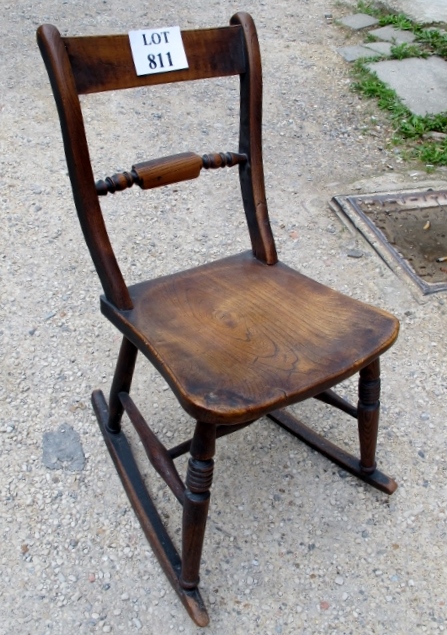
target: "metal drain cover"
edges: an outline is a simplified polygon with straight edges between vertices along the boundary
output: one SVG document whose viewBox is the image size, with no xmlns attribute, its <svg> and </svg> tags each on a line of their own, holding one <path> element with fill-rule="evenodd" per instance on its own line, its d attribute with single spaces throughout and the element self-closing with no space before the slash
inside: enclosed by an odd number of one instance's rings
<svg viewBox="0 0 447 635">
<path fill-rule="evenodd" d="M 334 196 L 331 202 L 332 206 L 343 221 L 349 220 L 363 235 L 395 273 L 402 273 L 413 281 L 422 291 L 424 295 L 447 289 L 447 191 L 420 191 L 348 196 Z"/>
</svg>

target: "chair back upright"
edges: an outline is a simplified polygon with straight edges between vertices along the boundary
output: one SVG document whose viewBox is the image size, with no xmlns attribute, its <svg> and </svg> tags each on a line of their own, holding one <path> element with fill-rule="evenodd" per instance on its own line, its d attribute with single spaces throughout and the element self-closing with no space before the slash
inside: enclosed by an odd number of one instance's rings
<svg viewBox="0 0 447 635">
<path fill-rule="evenodd" d="M 95 184 L 79 97 L 83 94 L 234 75 L 240 75 L 240 111 L 239 154 L 245 160 L 238 160 L 242 198 L 254 256 L 270 266 L 277 262 L 276 250 L 269 220 L 266 200 L 262 156 L 262 82 L 260 52 L 255 26 L 250 16 L 242 12 L 233 16 L 229 27 L 183 31 L 182 37 L 189 68 L 181 70 L 137 76 L 127 35 L 74 37 L 62 37 L 56 27 L 42 24 L 37 33 L 38 43 L 48 72 L 60 119 L 67 163 L 76 207 L 84 236 L 107 299 L 121 310 L 132 309 L 132 302 L 107 233 L 98 197 L 102 193 Z M 138 169 L 133 175 L 141 187 L 152 187 L 156 184 L 171 183 L 198 175 L 189 176 L 193 153 L 151 161 L 151 179 L 139 179 Z M 121 180 L 131 178 L 125 172 Z"/>
</svg>

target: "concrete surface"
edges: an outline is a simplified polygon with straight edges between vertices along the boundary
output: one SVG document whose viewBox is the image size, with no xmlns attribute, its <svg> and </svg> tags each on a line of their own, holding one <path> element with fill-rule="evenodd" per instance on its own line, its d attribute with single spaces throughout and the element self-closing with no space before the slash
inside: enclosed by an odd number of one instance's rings
<svg viewBox="0 0 447 635">
<path fill-rule="evenodd" d="M 368 64 L 369 68 L 375 72 L 380 79 L 396 91 L 401 100 L 416 115 L 436 114 L 447 111 L 447 62 L 439 57 L 433 56 L 426 59 L 418 58 L 409 58 L 402 60 L 387 60 Z"/>
<path fill-rule="evenodd" d="M 445 0 L 385 0 L 385 3 L 393 9 L 397 11 L 405 14 L 417 21 L 422 23 L 427 22 L 440 22 L 447 23 L 447 4 Z"/>
<path fill-rule="evenodd" d="M 413 42 L 415 38 L 414 34 L 408 31 L 401 30 L 391 26 L 386 26 L 379 28 L 370 30 L 369 34 L 375 37 L 380 40 L 391 42 L 396 44 L 409 43 Z"/>
<path fill-rule="evenodd" d="M 379 54 L 380 55 L 387 56 L 391 55 L 392 44 L 388 42 L 382 42 L 378 41 L 380 42 L 375 42 L 365 43 L 363 46 Z"/>
<path fill-rule="evenodd" d="M 377 19 L 367 14 L 358 13 L 358 14 L 349 15 L 349 16 L 342 17 L 339 21 L 343 25 L 355 30 L 359 30 L 376 25 L 379 21 Z"/>
<path fill-rule="evenodd" d="M 377 57 L 378 53 L 377 51 L 361 45 L 355 45 L 353 46 L 341 47 L 336 50 L 347 62 L 353 62 L 359 59 L 366 58 L 370 58 Z"/>
</svg>

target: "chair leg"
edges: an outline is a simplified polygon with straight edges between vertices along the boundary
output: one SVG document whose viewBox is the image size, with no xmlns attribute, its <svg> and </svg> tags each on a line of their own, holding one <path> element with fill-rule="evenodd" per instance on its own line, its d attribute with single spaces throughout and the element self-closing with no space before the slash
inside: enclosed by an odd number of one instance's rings
<svg viewBox="0 0 447 635">
<path fill-rule="evenodd" d="M 107 424 L 109 417 L 108 407 L 103 392 L 96 389 L 92 396 L 92 401 L 101 431 L 122 483 L 143 530 L 167 578 L 191 617 L 198 626 L 206 626 L 210 621 L 204 604 L 198 589 L 187 590 L 182 587 L 179 580 L 182 565 L 180 557 L 164 526 L 161 518 L 146 486 L 129 444 L 123 431 L 116 433 L 108 431 Z"/>
<path fill-rule="evenodd" d="M 283 428 L 315 450 L 326 456 L 330 460 L 352 474 L 378 489 L 390 495 L 396 490 L 397 486 L 396 482 L 376 468 L 375 456 L 378 431 L 380 400 L 380 361 L 376 359 L 360 371 L 359 384 L 359 399 L 357 411 L 358 429 L 360 445 L 360 460 L 355 456 L 350 454 L 314 431 L 285 410 L 279 410 L 269 413 L 267 416 Z M 332 396 L 331 391 L 326 391 L 323 395 L 323 401 L 339 407 Z M 354 414 L 349 407 L 349 414 Z"/>
<path fill-rule="evenodd" d="M 380 361 L 378 358 L 360 371 L 359 383 L 358 422 L 358 427 L 360 447 L 360 469 L 366 474 L 372 474 L 376 468 L 375 456 L 378 431 L 380 403 Z"/>
<path fill-rule="evenodd" d="M 138 349 L 125 337 L 123 337 L 112 383 L 109 399 L 109 413 L 107 425 L 107 430 L 112 433 L 119 433 L 121 429 L 121 420 L 124 410 L 123 406 L 119 398 L 119 393 L 124 392 L 128 393 L 130 390 Z"/>
<path fill-rule="evenodd" d="M 183 507 L 182 545 L 182 568 L 179 583 L 187 592 L 198 587 L 199 579 L 200 562 L 206 525 L 213 474 L 216 433 L 216 426 L 208 424 L 197 422 L 190 450 L 191 456 L 189 460 L 186 479 L 186 488 Z"/>
</svg>

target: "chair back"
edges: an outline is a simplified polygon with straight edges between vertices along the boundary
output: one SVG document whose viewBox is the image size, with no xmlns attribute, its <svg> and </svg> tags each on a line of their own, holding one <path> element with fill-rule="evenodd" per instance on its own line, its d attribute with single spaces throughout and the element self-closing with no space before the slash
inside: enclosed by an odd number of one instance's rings
<svg viewBox="0 0 447 635">
<path fill-rule="evenodd" d="M 275 245 L 269 222 L 265 192 L 262 156 L 262 85 L 260 51 L 254 24 L 250 16 L 241 12 L 232 17 L 229 27 L 181 32 L 188 65 L 187 69 L 144 75 L 136 74 L 128 35 L 76 37 L 62 37 L 56 27 L 44 24 L 37 30 L 37 40 L 48 72 L 60 119 L 67 163 L 75 202 L 83 233 L 107 299 L 121 310 L 132 309 L 131 299 L 108 236 L 98 197 L 137 184 L 144 189 L 160 186 L 198 176 L 202 168 L 230 166 L 238 164 L 243 203 L 254 255 L 265 264 L 275 264 L 277 260 Z M 189 153 L 155 159 L 133 166 L 131 170 L 95 183 L 86 136 L 79 96 L 83 94 L 226 76 L 240 75 L 240 127 L 238 153 L 227 152 L 201 156 Z"/>
</svg>

